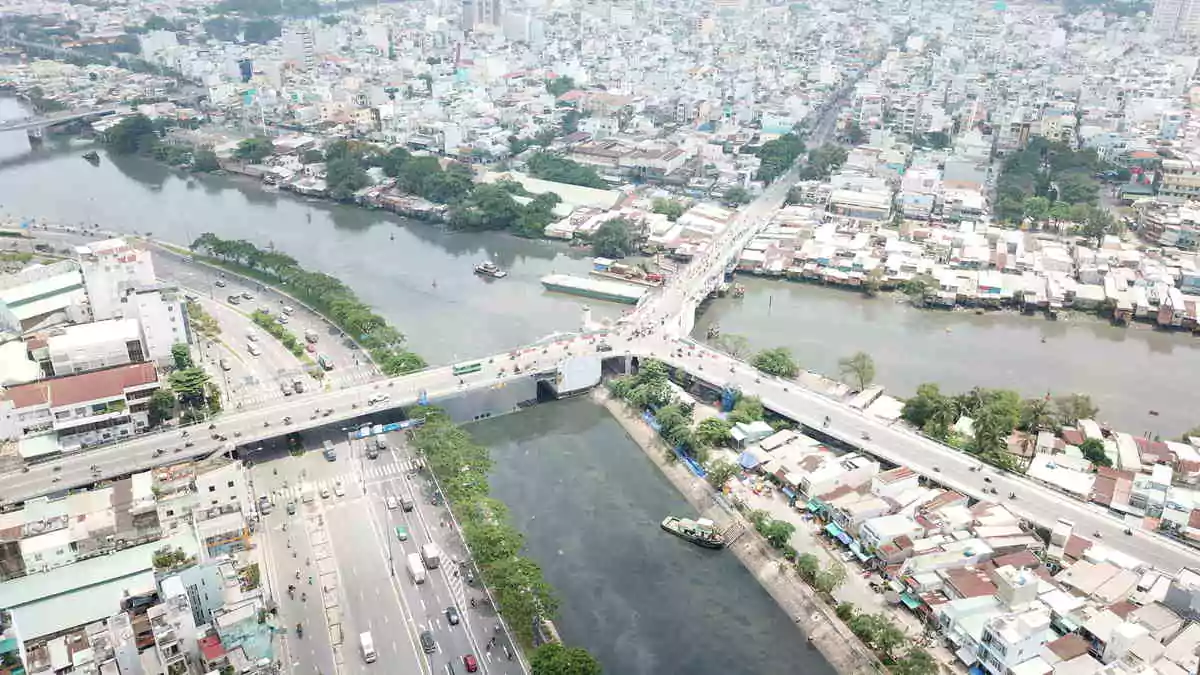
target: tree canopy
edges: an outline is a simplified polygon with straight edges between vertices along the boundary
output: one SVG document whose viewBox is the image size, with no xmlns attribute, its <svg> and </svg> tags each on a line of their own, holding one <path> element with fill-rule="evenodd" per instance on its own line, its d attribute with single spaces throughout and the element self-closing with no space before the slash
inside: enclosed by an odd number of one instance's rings
<svg viewBox="0 0 1200 675">
<path fill-rule="evenodd" d="M 825 180 L 846 161 L 848 154 L 845 148 L 834 144 L 827 143 L 809 151 L 806 163 L 801 169 L 799 177 L 803 180 Z"/>
<path fill-rule="evenodd" d="M 796 133 L 788 133 L 763 144 L 757 153 L 760 163 L 755 179 L 766 183 L 771 182 L 783 174 L 794 164 L 796 160 L 805 150 L 805 145 L 802 139 Z"/>
<path fill-rule="evenodd" d="M 762 350 L 752 359 L 752 365 L 762 372 L 779 377 L 792 378 L 798 374 L 799 366 L 794 359 L 789 349 L 782 347 Z"/>
<path fill-rule="evenodd" d="M 1092 149 L 1074 150 L 1065 144 L 1035 137 L 1022 149 L 1008 156 L 1003 165 L 997 183 L 997 200 L 995 210 L 1000 219 L 1016 223 L 1028 218 L 1036 224 L 1046 220 L 1069 220 L 1081 222 L 1087 214 L 1055 207 L 1061 204 L 1066 207 L 1077 205 L 1095 205 L 1099 197 L 1099 184 L 1090 176 L 1107 166 Z"/>
<path fill-rule="evenodd" d="M 598 661 L 589 653 L 585 649 L 576 647 L 568 647 L 555 643 L 548 643 L 534 651 L 530 659 L 531 675 L 599 675 L 603 672 Z"/>
<path fill-rule="evenodd" d="M 274 146 L 271 139 L 263 137 L 256 137 L 243 140 L 238 145 L 234 153 L 234 156 L 244 161 L 252 163 L 258 163 L 274 153 Z"/>
<path fill-rule="evenodd" d="M 629 221 L 623 218 L 613 218 L 606 221 L 597 228 L 591 238 L 593 255 L 619 259 L 637 251 L 637 238 Z"/>
<path fill-rule="evenodd" d="M 872 357 L 865 352 L 861 351 L 839 360 L 839 369 L 843 378 L 848 378 L 850 384 L 860 391 L 865 390 L 875 379 L 875 365 Z"/>
<path fill-rule="evenodd" d="M 527 167 L 530 174 L 540 179 L 599 189 L 608 189 L 608 184 L 591 168 L 568 159 L 556 156 L 546 152 L 540 152 L 530 157 L 527 163 Z"/>
</svg>

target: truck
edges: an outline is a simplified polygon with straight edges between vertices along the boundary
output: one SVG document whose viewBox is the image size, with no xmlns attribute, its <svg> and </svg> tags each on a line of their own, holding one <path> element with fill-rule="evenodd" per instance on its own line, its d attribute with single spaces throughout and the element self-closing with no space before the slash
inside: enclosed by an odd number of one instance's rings
<svg viewBox="0 0 1200 675">
<path fill-rule="evenodd" d="M 424 583 L 426 576 L 426 571 L 421 561 L 421 557 L 416 553 L 411 553 L 407 555 L 406 564 L 409 574 L 414 584 L 420 584 Z"/>
<path fill-rule="evenodd" d="M 327 439 L 323 441 L 323 456 L 328 461 L 336 461 L 336 450 L 334 444 L 329 440 Z"/>
<path fill-rule="evenodd" d="M 374 648 L 371 633 L 368 631 L 360 634 L 360 644 L 364 661 L 368 663 L 374 662 L 377 658 L 377 654 Z"/>
<path fill-rule="evenodd" d="M 317 343 L 319 340 L 319 336 L 317 332 L 310 328 L 306 329 L 304 335 L 306 342 L 313 344 Z"/>
<path fill-rule="evenodd" d="M 439 548 L 436 544 L 431 542 L 423 545 L 421 548 L 421 556 L 427 568 L 432 570 L 436 568 L 440 565 L 441 552 Z"/>
</svg>

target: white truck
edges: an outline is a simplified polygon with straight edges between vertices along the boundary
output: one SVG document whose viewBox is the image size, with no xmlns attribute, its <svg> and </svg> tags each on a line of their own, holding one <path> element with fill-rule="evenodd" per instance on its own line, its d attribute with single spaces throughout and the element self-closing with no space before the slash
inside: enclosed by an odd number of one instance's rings
<svg viewBox="0 0 1200 675">
<path fill-rule="evenodd" d="M 426 543 L 421 548 L 421 556 L 427 568 L 431 570 L 437 568 L 440 564 L 441 552 L 438 546 L 434 543 Z"/>
<path fill-rule="evenodd" d="M 409 574 L 414 584 L 423 584 L 426 578 L 426 572 L 420 557 L 417 553 L 411 553 L 407 555 L 406 563 Z"/>
<path fill-rule="evenodd" d="M 374 662 L 377 658 L 377 654 L 374 648 L 371 633 L 368 631 L 360 634 L 360 644 L 364 661 L 368 663 Z"/>
</svg>

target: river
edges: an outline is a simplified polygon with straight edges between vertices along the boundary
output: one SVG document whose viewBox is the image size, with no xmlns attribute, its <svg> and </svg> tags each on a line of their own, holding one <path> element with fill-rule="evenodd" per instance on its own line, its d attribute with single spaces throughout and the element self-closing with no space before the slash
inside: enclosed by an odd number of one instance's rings
<svg viewBox="0 0 1200 675">
<path fill-rule="evenodd" d="M 809 647 L 788 617 L 731 553 L 704 550 L 662 532 L 658 523 L 668 514 L 694 515 L 687 503 L 606 410 L 584 398 L 539 405 L 523 412 L 471 425 L 476 440 L 489 447 L 495 464 L 491 479 L 494 495 L 508 504 L 514 524 L 525 533 L 528 553 L 543 565 L 548 580 L 566 600 L 557 625 L 567 643 L 585 646 L 600 659 L 606 672 L 627 675 L 686 673 L 693 675 L 725 675 L 729 673 L 798 673 L 826 675 L 834 671 L 819 653 Z"/>
<path fill-rule="evenodd" d="M 788 346 L 802 367 L 837 377 L 839 359 L 861 350 L 873 355 L 878 381 L 896 396 L 910 395 L 923 382 L 936 382 L 946 391 L 964 391 L 975 386 L 1016 389 L 1026 396 L 1077 392 L 1089 394 L 1100 409 L 1099 419 L 1131 433 L 1149 432 L 1172 438 L 1200 423 L 1193 373 L 1200 372 L 1200 340 L 1184 333 L 1158 331 L 1141 324 L 1121 328 L 1087 315 L 1068 316 L 1056 321 L 1006 312 L 977 315 L 972 312 L 917 309 L 886 294 L 872 299 L 848 290 L 743 275 L 737 281 L 747 288 L 744 298 L 715 300 L 697 321 L 696 335 L 701 336 L 715 323 L 723 332 L 743 335 L 754 349 Z"/>
</svg>

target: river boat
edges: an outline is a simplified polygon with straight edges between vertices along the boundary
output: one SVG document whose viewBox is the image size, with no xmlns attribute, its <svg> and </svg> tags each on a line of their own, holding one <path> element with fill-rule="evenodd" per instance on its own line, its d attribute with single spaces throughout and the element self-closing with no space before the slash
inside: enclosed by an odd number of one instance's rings
<svg viewBox="0 0 1200 675">
<path fill-rule="evenodd" d="M 706 334 L 708 339 L 712 340 L 718 338 L 721 334 L 719 326 L 713 325 L 708 329 Z"/>
<path fill-rule="evenodd" d="M 636 305 L 649 290 L 648 288 L 619 282 L 601 279 L 575 277 L 570 275 L 552 274 L 542 278 L 541 282 L 547 290 L 571 294 L 594 299 Z"/>
<path fill-rule="evenodd" d="M 661 522 L 662 529 L 703 548 L 718 549 L 723 548 L 725 544 L 724 538 L 717 530 L 713 521 L 703 518 L 695 520 L 669 516 Z"/>
<path fill-rule="evenodd" d="M 474 272 L 479 275 L 491 278 L 499 279 L 507 276 L 507 272 L 502 269 L 490 261 L 484 261 L 475 265 Z"/>
<path fill-rule="evenodd" d="M 100 156 L 96 151 L 92 150 L 85 153 L 82 156 L 85 160 L 94 165 L 98 165 L 100 161 Z"/>
</svg>

